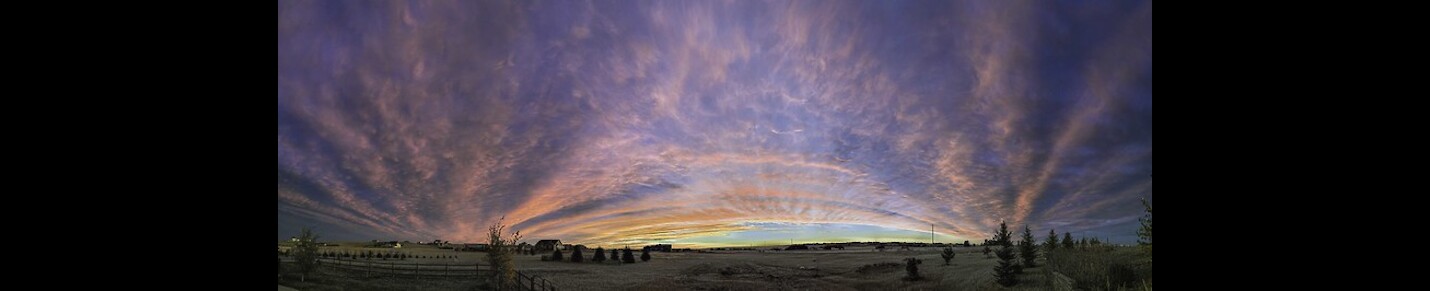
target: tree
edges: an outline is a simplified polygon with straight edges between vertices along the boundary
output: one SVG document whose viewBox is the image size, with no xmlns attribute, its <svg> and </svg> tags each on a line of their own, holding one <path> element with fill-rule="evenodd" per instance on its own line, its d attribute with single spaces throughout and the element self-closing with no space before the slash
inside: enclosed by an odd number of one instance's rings
<svg viewBox="0 0 1430 291">
<path fill-rule="evenodd" d="M 922 278 L 919 273 L 917 265 L 921 264 L 923 262 L 916 258 L 906 258 L 906 275 L 905 280 L 918 280 Z"/>
<path fill-rule="evenodd" d="M 305 227 L 301 229 L 297 244 L 294 248 L 294 256 L 298 270 L 301 275 L 300 280 L 305 282 L 306 275 L 316 269 L 318 254 L 318 247 L 316 241 L 319 237 L 310 229 Z"/>
<path fill-rule="evenodd" d="M 610 249 L 610 254 L 609 259 L 614 262 L 618 262 L 620 261 L 620 257 L 617 249 L 612 249 L 611 251 Z"/>
<path fill-rule="evenodd" d="M 635 257 L 633 254 L 632 249 L 631 251 L 628 247 L 623 250 L 622 255 L 622 262 L 625 263 L 634 263 L 635 261 Z"/>
<path fill-rule="evenodd" d="M 1000 230 L 995 235 L 992 242 L 1002 247 L 995 252 L 999 259 L 998 264 L 994 268 L 994 276 L 997 282 L 1004 286 L 1012 286 L 1018 283 L 1016 274 L 1019 269 L 1015 262 L 1016 258 L 1012 245 L 1010 241 L 1011 235 L 1006 226 L 1006 222 L 1000 223 Z"/>
<path fill-rule="evenodd" d="M 648 248 L 643 248 L 641 257 L 640 258 L 642 262 L 648 262 L 651 258 Z"/>
<path fill-rule="evenodd" d="M 1089 242 L 1087 238 L 1085 237 L 1083 237 L 1079 240 L 1078 245 L 1079 243 L 1079 248 L 1085 250 L 1089 246 Z"/>
<path fill-rule="evenodd" d="M 1049 235 L 1043 245 L 1046 251 L 1050 253 L 1057 248 L 1059 242 L 1056 234 L 1054 229 L 1050 229 Z"/>
<path fill-rule="evenodd" d="M 595 254 L 591 261 L 599 263 L 606 261 L 606 256 L 603 248 L 599 247 L 595 250 Z"/>
<path fill-rule="evenodd" d="M 1025 224 L 1025 231 L 1019 244 L 1020 252 L 1020 256 L 1023 262 L 1022 266 L 1030 268 L 1036 266 L 1036 259 L 1038 255 L 1038 250 L 1035 243 L 1035 239 L 1031 233 L 1031 229 Z"/>
<path fill-rule="evenodd" d="M 551 259 L 554 261 L 563 261 L 564 259 L 563 254 L 559 248 L 555 249 L 552 255 Z"/>
<path fill-rule="evenodd" d="M 992 258 L 991 253 L 993 252 L 989 245 L 984 245 L 982 252 L 985 256 L 987 258 Z"/>
<path fill-rule="evenodd" d="M 582 247 L 574 247 L 574 249 L 571 255 L 571 262 L 580 263 L 584 261 L 584 256 L 582 250 L 581 252 Z"/>
<path fill-rule="evenodd" d="M 1147 258 L 1150 260 L 1152 256 L 1152 205 L 1144 197 L 1141 201 L 1145 209 L 1145 213 L 1144 218 L 1139 219 L 1141 223 L 1141 226 L 1137 233 L 1139 238 L 1138 243 L 1142 249 Z"/>
<path fill-rule="evenodd" d="M 941 253 L 941 257 L 945 260 L 945 264 L 946 266 L 950 265 L 951 260 L 955 257 L 955 253 L 952 247 L 945 247 Z"/>
<path fill-rule="evenodd" d="M 277 257 L 277 263 L 278 261 L 277 268 L 278 275 L 281 279 L 282 271 L 282 261 L 281 257 Z"/>
<path fill-rule="evenodd" d="M 519 231 L 512 231 L 509 236 L 504 236 L 507 227 L 503 224 L 504 216 L 489 228 L 488 236 L 489 248 L 487 255 L 487 260 L 494 273 L 494 282 L 498 290 L 506 290 L 516 286 L 517 282 L 516 270 L 512 261 L 515 252 L 511 246 L 517 243 L 521 238 Z"/>
<path fill-rule="evenodd" d="M 1070 232 L 1065 232 L 1062 241 L 1062 247 L 1063 249 L 1067 249 L 1069 250 L 1074 249 L 1075 245 L 1074 241 L 1071 237 Z"/>
</svg>

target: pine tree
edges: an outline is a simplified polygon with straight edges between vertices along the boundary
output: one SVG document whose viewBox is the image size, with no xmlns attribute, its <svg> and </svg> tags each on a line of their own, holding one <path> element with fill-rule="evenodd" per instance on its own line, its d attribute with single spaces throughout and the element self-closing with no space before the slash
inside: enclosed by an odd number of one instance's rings
<svg viewBox="0 0 1430 291">
<path fill-rule="evenodd" d="M 941 253 L 941 257 L 945 260 L 945 264 L 946 266 L 950 265 L 951 260 L 955 257 L 955 253 L 952 247 L 945 247 Z"/>
<path fill-rule="evenodd" d="M 610 249 L 610 254 L 609 259 L 614 262 L 618 262 L 620 261 L 620 257 L 617 249 L 612 249 L 611 251 Z"/>
<path fill-rule="evenodd" d="M 622 262 L 625 263 L 634 263 L 635 261 L 635 257 L 632 252 L 629 248 L 625 248 L 622 253 Z"/>
<path fill-rule="evenodd" d="M 922 278 L 918 270 L 918 265 L 922 263 L 922 261 L 916 258 L 906 258 L 906 275 L 905 280 L 918 280 Z"/>
<path fill-rule="evenodd" d="M 1058 239 L 1054 229 L 1050 229 L 1049 235 L 1043 245 L 1046 251 L 1050 253 L 1057 248 L 1058 244 Z"/>
<path fill-rule="evenodd" d="M 1075 245 L 1074 241 L 1071 237 L 1069 232 L 1065 232 L 1062 241 L 1062 248 L 1065 249 L 1070 250 L 1074 249 Z"/>
<path fill-rule="evenodd" d="M 1089 245 L 1089 242 L 1087 238 L 1085 237 L 1084 237 L 1080 239 L 1078 243 L 1080 249 L 1086 250 Z"/>
<path fill-rule="evenodd" d="M 999 284 L 1006 286 L 1012 286 L 1018 283 L 1016 273 L 1019 269 L 1015 262 L 1016 256 L 1010 241 L 1011 235 L 1006 226 L 1006 221 L 1000 224 L 1000 230 L 996 233 L 992 242 L 1002 247 L 995 252 L 999 259 L 998 264 L 994 268 L 994 276 Z"/>
<path fill-rule="evenodd" d="M 1038 250 L 1034 241 L 1035 239 L 1031 233 L 1031 229 L 1025 224 L 1025 231 L 1019 244 L 1020 252 L 1020 256 L 1023 262 L 1022 266 L 1029 268 L 1036 266 L 1036 259 L 1038 255 Z"/>
<path fill-rule="evenodd" d="M 582 247 L 573 247 L 573 251 L 571 255 L 571 262 L 580 263 L 584 261 L 584 255 L 582 251 Z"/>
<path fill-rule="evenodd" d="M 606 256 L 603 248 L 599 247 L 595 250 L 594 258 L 593 256 L 592 261 L 595 262 L 600 263 L 605 261 L 606 260 Z"/>
<path fill-rule="evenodd" d="M 651 258 L 648 248 L 643 248 L 641 257 L 640 258 L 642 262 L 648 262 Z"/>
<path fill-rule="evenodd" d="M 1144 197 L 1141 201 L 1145 209 L 1145 213 L 1144 218 L 1139 219 L 1141 222 L 1141 226 L 1137 233 L 1139 238 L 1138 243 L 1149 260 L 1151 259 L 1152 255 L 1152 205 Z"/>
</svg>

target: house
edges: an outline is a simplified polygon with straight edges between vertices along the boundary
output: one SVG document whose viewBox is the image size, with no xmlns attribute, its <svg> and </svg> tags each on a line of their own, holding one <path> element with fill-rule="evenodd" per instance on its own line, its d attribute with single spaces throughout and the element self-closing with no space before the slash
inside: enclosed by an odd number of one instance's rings
<svg viewBox="0 0 1430 291">
<path fill-rule="evenodd" d="M 393 248 L 402 248 L 402 243 L 394 243 L 393 246 Z"/>
<path fill-rule="evenodd" d="M 538 252 L 550 252 L 554 251 L 561 246 L 561 240 L 540 240 L 533 246 L 533 251 Z"/>
<path fill-rule="evenodd" d="M 643 247 L 643 250 L 647 251 L 670 252 L 672 251 L 672 245 L 668 244 L 657 244 L 655 245 L 651 245 Z"/>
<path fill-rule="evenodd" d="M 469 251 L 473 252 L 480 251 L 487 251 L 490 247 L 486 244 L 463 244 L 462 247 L 456 248 L 455 251 Z"/>
</svg>

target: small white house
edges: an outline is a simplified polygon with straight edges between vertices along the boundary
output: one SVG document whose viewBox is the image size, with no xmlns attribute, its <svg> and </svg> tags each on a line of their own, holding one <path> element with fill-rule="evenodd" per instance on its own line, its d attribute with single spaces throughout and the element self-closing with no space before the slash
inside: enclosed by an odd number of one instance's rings
<svg viewBox="0 0 1430 291">
<path fill-rule="evenodd" d="M 402 244 L 399 242 L 400 243 L 395 243 L 393 247 L 394 248 L 402 248 Z"/>
</svg>

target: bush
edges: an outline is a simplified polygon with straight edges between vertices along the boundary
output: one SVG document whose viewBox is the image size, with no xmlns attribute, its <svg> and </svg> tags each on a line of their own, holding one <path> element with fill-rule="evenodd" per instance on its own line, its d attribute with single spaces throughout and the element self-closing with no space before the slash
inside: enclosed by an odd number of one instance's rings
<svg viewBox="0 0 1430 291">
<path fill-rule="evenodd" d="M 642 254 L 640 257 L 641 261 L 646 262 L 648 262 L 651 258 L 650 253 L 649 255 L 649 250 L 645 248 L 643 248 Z"/>
<path fill-rule="evenodd" d="M 918 270 L 918 265 L 922 263 L 922 261 L 916 258 L 906 258 L 906 276 L 902 279 L 909 280 L 918 280 L 922 278 Z"/>
<path fill-rule="evenodd" d="M 497 290 L 506 290 L 516 286 L 517 282 L 517 277 L 513 261 L 513 250 L 508 246 L 515 245 L 521 238 L 519 231 L 512 231 L 508 237 L 506 234 L 506 226 L 503 224 L 504 216 L 495 223 L 489 227 L 488 236 L 488 245 L 490 249 L 487 253 L 487 263 L 492 266 L 494 288 Z"/>
<path fill-rule="evenodd" d="M 625 248 L 622 253 L 622 262 L 625 263 L 633 263 L 635 262 L 635 258 L 632 251 L 628 248 Z"/>
<path fill-rule="evenodd" d="M 598 263 L 603 262 L 606 260 L 606 256 L 603 248 L 598 247 L 595 251 L 594 257 L 592 259 L 593 262 L 597 262 Z"/>
<path fill-rule="evenodd" d="M 580 247 L 575 247 L 572 253 L 571 258 L 571 262 L 578 263 L 580 263 L 584 261 L 584 255 Z"/>
<path fill-rule="evenodd" d="M 1114 248 L 1109 252 L 1080 251 L 1069 249 L 1064 249 L 1054 253 L 1047 254 L 1047 263 L 1046 267 L 1064 275 L 1073 280 L 1075 288 L 1083 290 L 1114 290 L 1127 289 L 1140 290 L 1150 287 L 1151 279 L 1151 264 L 1140 260 L 1140 250 L 1132 248 Z"/>
<path fill-rule="evenodd" d="M 984 249 L 982 251 L 986 258 L 992 258 L 991 254 L 993 252 L 989 245 L 985 245 Z"/>
<path fill-rule="evenodd" d="M 315 270 L 317 265 L 318 249 L 316 241 L 319 237 L 308 228 L 303 228 L 298 237 L 299 241 L 294 248 L 294 255 L 298 269 L 301 274 L 300 280 L 306 282 L 306 275 Z"/>
<path fill-rule="evenodd" d="M 564 257 L 562 252 L 558 249 L 556 249 L 551 256 L 552 261 L 564 261 Z"/>
<path fill-rule="evenodd" d="M 619 262 L 620 258 L 619 254 L 617 249 L 611 249 L 609 259 L 614 262 Z"/>
<path fill-rule="evenodd" d="M 945 264 L 946 266 L 950 265 L 951 260 L 955 257 L 955 253 L 952 247 L 945 247 L 941 253 L 941 257 L 945 260 Z"/>
</svg>

